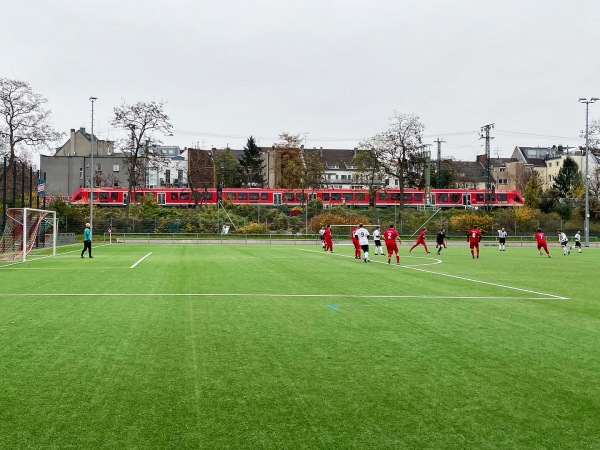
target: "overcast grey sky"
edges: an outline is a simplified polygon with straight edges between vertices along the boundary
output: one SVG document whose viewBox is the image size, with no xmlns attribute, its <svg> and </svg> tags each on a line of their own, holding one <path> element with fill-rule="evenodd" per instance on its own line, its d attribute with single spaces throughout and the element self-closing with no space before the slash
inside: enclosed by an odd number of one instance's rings
<svg viewBox="0 0 600 450">
<path fill-rule="evenodd" d="M 271 146 L 283 131 L 306 136 L 306 147 L 353 148 L 362 140 L 385 130 L 394 112 L 417 114 L 425 126 L 425 144 L 443 137 L 442 155 L 469 161 L 485 150 L 479 132 L 481 127 L 494 122 L 492 155 L 509 156 L 516 145 L 583 145 L 579 134 L 585 127 L 585 108 L 577 98 L 600 96 L 600 0 L 457 0 L 368 1 L 344 0 L 25 0 L 1 3 L 3 42 L 0 60 L 0 76 L 29 82 L 34 90 L 49 99 L 53 126 L 59 131 L 91 125 L 90 96 L 95 96 L 95 132 L 102 139 L 115 139 L 120 132 L 109 127 L 113 108 L 123 103 L 164 99 L 175 133 L 164 141 L 167 145 L 242 148 L 248 136 L 255 135 L 260 145 Z M 590 106 L 590 119 L 600 118 L 600 102 Z"/>
</svg>

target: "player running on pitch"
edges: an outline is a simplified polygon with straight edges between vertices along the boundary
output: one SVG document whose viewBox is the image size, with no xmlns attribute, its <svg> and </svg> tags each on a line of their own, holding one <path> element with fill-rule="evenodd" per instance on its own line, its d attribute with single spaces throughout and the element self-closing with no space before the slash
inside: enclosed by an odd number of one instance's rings
<svg viewBox="0 0 600 450">
<path fill-rule="evenodd" d="M 551 258 L 550 253 L 547 246 L 546 238 L 544 232 L 542 232 L 541 228 L 537 228 L 537 230 L 534 236 L 536 238 L 537 244 L 537 251 L 538 249 L 540 255 L 542 255 L 542 249 L 544 250 L 548 257 L 549 258 Z"/>
<path fill-rule="evenodd" d="M 389 228 L 384 231 L 383 235 L 386 246 L 388 257 L 388 264 L 390 264 L 392 255 L 394 252 L 396 255 L 396 265 L 400 265 L 400 258 L 398 249 L 397 242 L 402 243 L 398 233 L 395 229 L 393 224 L 390 224 Z"/>
</svg>

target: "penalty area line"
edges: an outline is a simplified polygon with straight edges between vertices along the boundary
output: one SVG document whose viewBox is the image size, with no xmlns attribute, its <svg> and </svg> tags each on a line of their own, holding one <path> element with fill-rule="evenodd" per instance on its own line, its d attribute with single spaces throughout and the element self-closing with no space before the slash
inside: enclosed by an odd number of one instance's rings
<svg viewBox="0 0 600 450">
<path fill-rule="evenodd" d="M 403 264 L 394 267 L 400 268 L 424 272 L 425 273 L 437 275 L 461 280 L 476 283 L 512 290 L 544 297 L 540 298 L 524 298 L 527 299 L 544 299 L 569 300 L 568 297 L 561 296 L 522 288 L 474 279 L 461 276 L 448 274 L 433 271 L 426 269 L 416 267 L 419 266 L 440 264 L 442 261 L 436 258 L 433 258 L 434 263 L 426 264 L 413 264 L 409 265 Z M 462 296 L 458 297 L 442 297 L 445 298 L 516 298 L 514 297 L 469 297 Z M 315 253 L 325 253 L 313 250 L 300 249 L 300 250 Z M 383 264 L 383 261 L 372 261 L 374 262 Z M 338 255 L 340 256 L 350 258 L 348 255 Z M 429 297 L 423 296 L 422 298 L 427 298 Z M 417 257 L 422 258 L 426 259 L 426 257 Z"/>
<path fill-rule="evenodd" d="M 567 297 L 530 290 L 507 285 L 469 278 L 456 275 L 441 273 L 419 268 L 415 267 L 404 266 L 408 269 L 442 276 L 481 284 L 513 290 L 526 293 L 544 296 L 547 299 L 566 300 L 570 299 Z"/>
<path fill-rule="evenodd" d="M 145 259 L 153 253 L 152 251 L 141 258 L 130 267 L 130 269 L 132 269 L 136 267 L 139 264 Z"/>
</svg>

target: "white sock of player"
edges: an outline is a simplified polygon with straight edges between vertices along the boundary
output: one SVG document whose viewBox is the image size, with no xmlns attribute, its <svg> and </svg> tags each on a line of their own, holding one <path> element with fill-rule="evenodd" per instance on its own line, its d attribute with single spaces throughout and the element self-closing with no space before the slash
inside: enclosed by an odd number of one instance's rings
<svg viewBox="0 0 600 450">
<path fill-rule="evenodd" d="M 369 260 L 369 257 L 368 252 L 365 252 L 364 254 L 364 258 L 365 260 Z"/>
</svg>

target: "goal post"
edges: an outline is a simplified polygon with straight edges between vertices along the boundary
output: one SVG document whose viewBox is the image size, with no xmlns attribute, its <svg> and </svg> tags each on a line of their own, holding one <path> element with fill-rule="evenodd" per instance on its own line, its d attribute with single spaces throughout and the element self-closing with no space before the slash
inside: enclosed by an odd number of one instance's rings
<svg viewBox="0 0 600 450">
<path fill-rule="evenodd" d="M 27 256 L 33 250 L 43 249 L 46 256 L 50 250 L 53 257 L 56 255 L 56 250 L 58 230 L 56 214 L 56 211 L 45 210 L 29 208 L 9 208 L 7 212 L 6 224 L 0 242 L 0 261 L 15 260 L 19 260 L 26 261 Z"/>
</svg>

